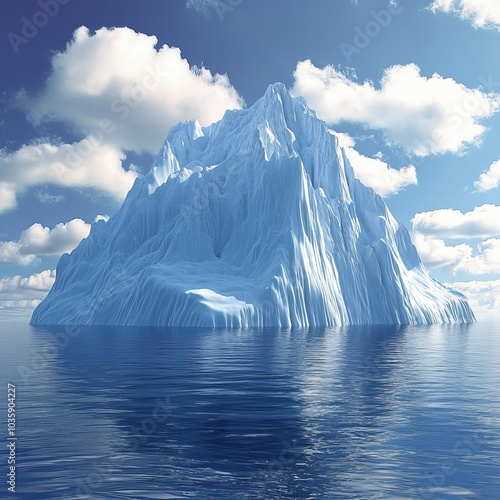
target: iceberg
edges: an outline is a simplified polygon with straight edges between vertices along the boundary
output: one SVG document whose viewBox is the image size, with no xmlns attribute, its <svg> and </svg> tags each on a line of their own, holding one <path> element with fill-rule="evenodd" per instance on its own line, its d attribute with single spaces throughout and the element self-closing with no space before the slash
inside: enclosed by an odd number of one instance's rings
<svg viewBox="0 0 500 500">
<path fill-rule="evenodd" d="M 354 171 L 336 137 L 300 97 L 293 98 L 282 84 L 273 84 L 251 108 L 226 112 L 220 121 L 204 128 L 195 120 L 172 127 L 148 174 L 136 180 L 118 212 L 107 221 L 93 223 L 90 234 L 72 253 L 63 255 L 58 263 L 55 284 L 33 313 L 31 324 L 130 325 L 243 328 L 254 327 L 317 327 L 357 324 L 416 324 L 472 322 L 476 319 L 465 297 L 431 278 L 422 263 L 405 227 L 395 220 L 382 198 L 355 178 Z"/>
</svg>

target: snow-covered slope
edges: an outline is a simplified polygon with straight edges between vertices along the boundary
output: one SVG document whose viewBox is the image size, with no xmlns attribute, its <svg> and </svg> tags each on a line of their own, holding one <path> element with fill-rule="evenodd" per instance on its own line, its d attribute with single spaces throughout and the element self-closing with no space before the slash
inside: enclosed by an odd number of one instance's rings
<svg viewBox="0 0 500 500">
<path fill-rule="evenodd" d="M 94 223 L 90 235 L 69 255 L 63 255 L 58 265 L 56 282 L 45 300 L 33 311 L 33 324 L 57 324 L 158 325 L 226 327 L 311 326 L 382 323 L 414 324 L 475 321 L 465 297 L 431 279 L 423 266 L 405 228 L 394 219 L 381 198 L 358 181 L 337 140 L 300 98 L 293 99 L 282 84 L 276 84 L 250 109 L 227 112 L 221 121 L 203 129 L 196 121 L 179 124 L 171 130 L 148 175 L 136 181 L 119 211 L 107 221 Z"/>
</svg>

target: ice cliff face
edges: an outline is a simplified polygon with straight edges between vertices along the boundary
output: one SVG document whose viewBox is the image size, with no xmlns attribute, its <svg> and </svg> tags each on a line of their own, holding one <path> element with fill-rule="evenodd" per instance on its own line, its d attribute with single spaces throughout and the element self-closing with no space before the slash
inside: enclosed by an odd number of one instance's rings
<svg viewBox="0 0 500 500">
<path fill-rule="evenodd" d="M 298 327 L 355 324 L 415 324 L 475 321 L 465 297 L 430 278 L 419 258 L 406 229 L 395 220 L 381 198 L 358 181 L 337 140 L 300 98 L 293 99 L 282 84 L 276 84 L 250 109 L 227 112 L 221 121 L 203 129 L 197 122 L 180 123 L 171 130 L 148 175 L 136 181 L 119 211 L 107 222 L 95 222 L 89 236 L 69 255 L 63 255 L 58 265 L 56 282 L 45 300 L 33 311 L 33 324 L 156 325 L 226 327 Z"/>
</svg>

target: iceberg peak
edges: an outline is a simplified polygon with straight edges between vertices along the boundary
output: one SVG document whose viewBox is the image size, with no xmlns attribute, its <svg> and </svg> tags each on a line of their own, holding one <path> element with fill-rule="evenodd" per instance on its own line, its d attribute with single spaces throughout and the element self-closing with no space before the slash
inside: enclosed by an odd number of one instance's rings
<svg viewBox="0 0 500 500">
<path fill-rule="evenodd" d="M 291 96 L 283 83 L 279 82 L 274 83 L 268 86 L 264 95 L 262 99 L 265 101 L 271 101 L 277 99 L 281 101 L 282 99 L 291 98 Z"/>
</svg>

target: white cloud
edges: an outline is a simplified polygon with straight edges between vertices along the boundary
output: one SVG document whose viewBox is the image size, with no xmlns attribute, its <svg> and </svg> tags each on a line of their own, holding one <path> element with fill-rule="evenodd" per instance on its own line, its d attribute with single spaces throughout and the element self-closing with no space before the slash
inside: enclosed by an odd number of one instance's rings
<svg viewBox="0 0 500 500">
<path fill-rule="evenodd" d="M 32 275 L 28 277 L 22 277 L 17 275 L 12 277 L 0 279 L 0 293 L 4 294 L 7 293 L 17 293 L 20 289 L 38 292 L 48 292 L 52 286 L 55 280 L 56 270 L 45 270 L 43 271 Z"/>
<path fill-rule="evenodd" d="M 38 299 L 26 300 L 22 299 L 18 300 L 12 300 L 8 301 L 0 299 L 0 311 L 2 311 L 2 314 L 9 314 L 9 315 L 22 313 L 26 314 L 34 310 L 37 306 L 44 299 Z"/>
<path fill-rule="evenodd" d="M 409 185 L 414 185 L 418 184 L 415 166 L 411 165 L 397 169 L 391 168 L 387 163 L 376 158 L 372 158 L 362 155 L 353 149 L 346 150 L 346 155 L 351 163 L 359 180 L 366 185 L 373 188 L 375 192 L 384 197 L 393 194 L 397 193 Z"/>
<path fill-rule="evenodd" d="M 474 27 L 479 28 L 493 28 L 500 31 L 500 3 L 496 0 L 434 0 L 430 7 L 432 11 L 436 12 L 438 11 L 457 14 L 463 19 L 471 22 Z"/>
<path fill-rule="evenodd" d="M 0 185 L 0 213 L 16 207 L 16 195 L 31 186 L 49 184 L 68 187 L 91 188 L 96 189 L 113 197 L 119 201 L 123 200 L 137 176 L 137 172 L 124 170 L 122 165 L 125 155 L 114 147 L 97 141 L 92 138 L 87 138 L 77 143 L 57 145 L 47 143 L 26 145 L 17 151 L 10 153 L 0 152 L 0 174 L 2 178 Z"/>
<path fill-rule="evenodd" d="M 414 243 L 424 263 L 430 267 L 448 267 L 454 272 L 461 271 L 477 275 L 493 273 L 500 273 L 500 239 L 495 237 L 500 235 L 500 206 L 486 204 L 464 213 L 458 210 L 446 209 L 417 213 L 412 220 L 413 236 Z M 444 241 L 448 239 L 484 239 L 474 246 L 463 243 L 456 245 L 449 245 Z"/>
<path fill-rule="evenodd" d="M 71 252 L 79 243 L 84 238 L 88 236 L 91 226 L 80 219 L 74 219 L 66 223 L 62 223 L 58 224 L 52 229 L 45 227 L 38 223 L 34 224 L 22 232 L 18 241 L 10 241 L 0 242 L 0 263 L 13 263 L 21 265 L 26 265 L 34 263 L 38 261 L 38 257 L 43 255 L 52 256 L 59 256 L 67 252 Z M 98 216 L 95 220 L 102 219 L 106 220 L 106 216 Z"/>
<path fill-rule="evenodd" d="M 55 54 L 52 60 L 52 69 L 43 90 L 33 98 L 22 92 L 19 99 L 34 123 L 51 120 L 67 122 L 83 135 L 93 135 L 120 149 L 154 153 L 159 149 L 170 127 L 178 122 L 196 118 L 203 125 L 207 125 L 221 118 L 225 110 L 240 108 L 242 101 L 226 76 L 213 74 L 207 69 L 191 68 L 187 60 L 182 58 L 179 49 L 165 45 L 156 50 L 157 38 L 136 32 L 129 28 L 102 28 L 91 34 L 87 28 L 82 26 L 75 31 L 73 39 L 63 52 Z"/>
<path fill-rule="evenodd" d="M 26 255 L 22 253 L 22 247 L 19 242 L 9 241 L 0 242 L 0 263 L 10 263 L 22 265 L 27 265 L 35 263 L 39 260 L 35 255 L 29 254 Z"/>
<path fill-rule="evenodd" d="M 20 234 L 20 241 L 24 253 L 39 255 L 60 255 L 73 250 L 83 238 L 87 237 L 90 231 L 90 225 L 79 219 L 74 219 L 66 223 L 59 223 L 52 229 L 45 227 L 38 223 L 34 224 Z"/>
<path fill-rule="evenodd" d="M 481 174 L 478 180 L 473 183 L 475 187 L 477 192 L 483 192 L 491 190 L 499 186 L 500 184 L 500 160 L 497 160 L 490 165 L 489 169 Z"/>
<path fill-rule="evenodd" d="M 355 141 L 349 134 L 334 132 L 330 132 L 337 137 L 340 145 L 344 148 L 346 155 L 352 166 L 356 176 L 363 184 L 370 187 L 378 194 L 384 197 L 393 194 L 397 193 L 408 185 L 414 185 L 418 184 L 415 166 L 412 165 L 398 169 L 391 168 L 387 163 L 378 158 L 371 158 L 363 155 L 354 149 Z"/>
<path fill-rule="evenodd" d="M 454 272 L 463 271 L 472 275 L 481 275 L 495 273 L 500 273 L 500 239 L 492 238 L 481 242 L 474 248 L 470 245 L 466 244 L 452 245 L 447 245 L 444 240 L 416 232 L 412 236 L 413 241 L 424 264 L 430 268 L 444 267 L 448 268 Z"/>
<path fill-rule="evenodd" d="M 476 274 L 477 275 L 493 273 L 500 273 L 500 239 L 495 238 L 491 238 L 478 244 L 476 252 L 472 257 L 466 259 L 457 266 L 456 270 L 462 270 L 472 275 Z"/>
<path fill-rule="evenodd" d="M 460 264 L 472 256 L 472 248 L 466 244 L 461 244 L 453 246 L 447 246 L 444 240 L 425 235 L 415 231 L 412 235 L 413 242 L 416 247 L 420 257 L 426 266 L 430 268 L 434 268 L 446 266 L 456 270 Z"/>
<path fill-rule="evenodd" d="M 500 317 L 500 280 L 484 281 L 475 281 L 446 283 L 448 286 L 464 294 L 469 300 L 471 306 L 478 320 L 485 319 L 492 317 Z"/>
<path fill-rule="evenodd" d="M 378 89 L 371 81 L 358 83 L 331 66 L 317 68 L 307 59 L 298 63 L 294 74 L 295 82 L 292 91 L 294 95 L 302 95 L 321 118 L 330 124 L 352 121 L 373 129 L 382 130 L 388 143 L 400 145 L 417 156 L 448 152 L 461 153 L 469 145 L 478 145 L 485 128 L 480 121 L 500 109 L 500 95 L 491 93 L 484 93 L 478 89 L 472 89 L 451 79 L 434 74 L 430 77 L 421 76 L 419 66 L 413 64 L 393 66 L 385 70 Z"/>
<path fill-rule="evenodd" d="M 4 314 L 6 313 L 11 314 L 28 313 L 36 307 L 46 295 L 55 281 L 55 270 L 45 270 L 27 277 L 17 276 L 0 279 L 0 311 Z"/>
<path fill-rule="evenodd" d="M 500 206 L 490 204 L 486 204 L 475 208 L 471 211 L 463 213 L 459 210 L 447 209 L 442 209 L 415 214 L 411 222 L 414 231 L 443 238 L 488 238 L 496 236 L 500 236 Z"/>
</svg>

